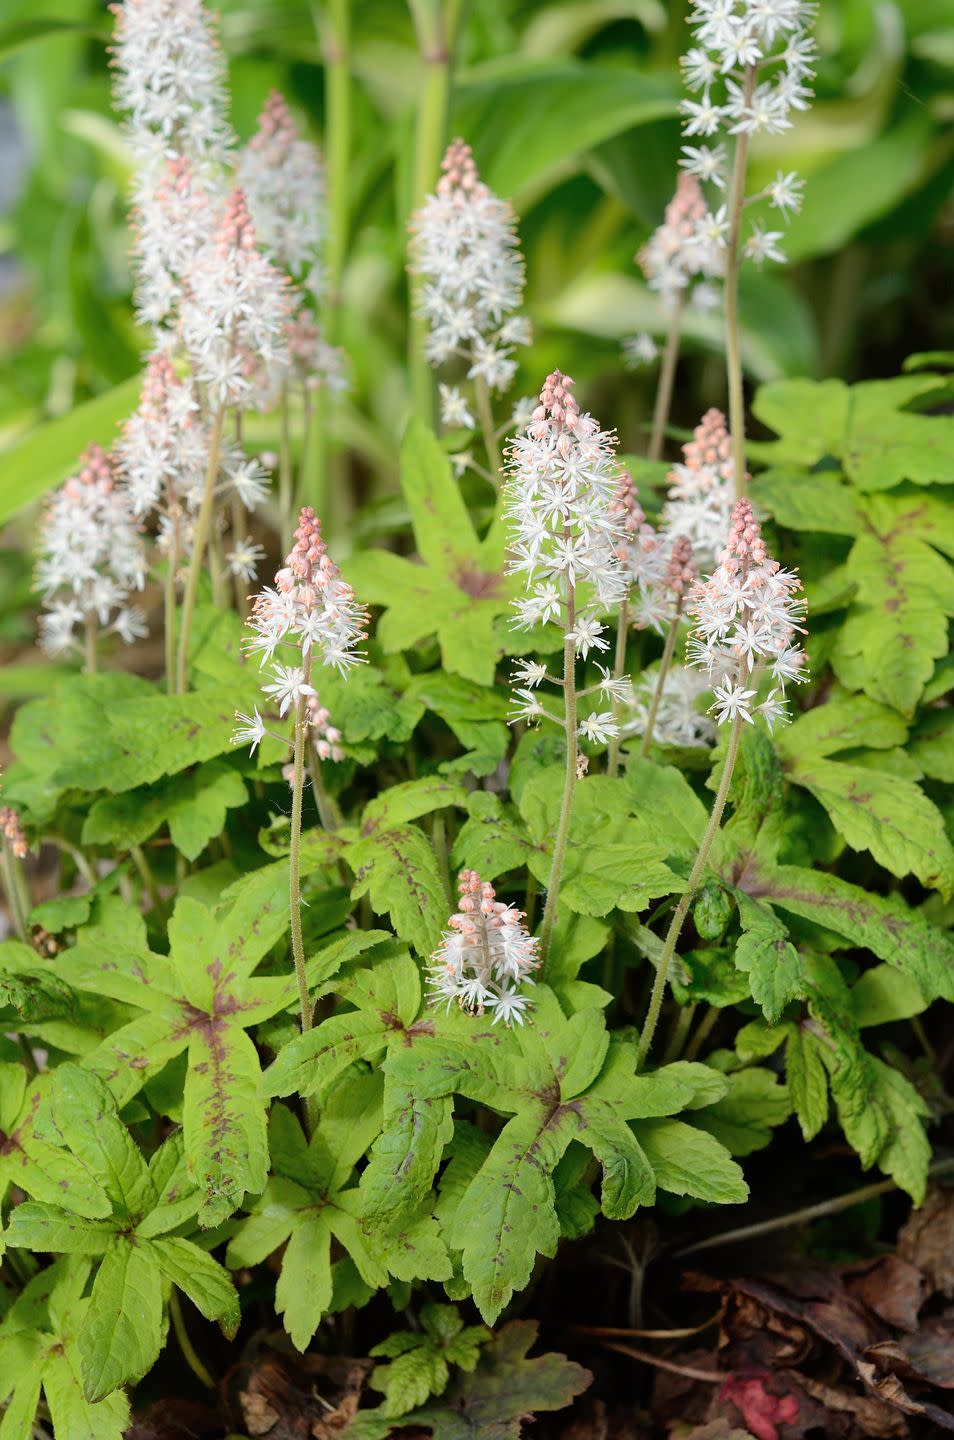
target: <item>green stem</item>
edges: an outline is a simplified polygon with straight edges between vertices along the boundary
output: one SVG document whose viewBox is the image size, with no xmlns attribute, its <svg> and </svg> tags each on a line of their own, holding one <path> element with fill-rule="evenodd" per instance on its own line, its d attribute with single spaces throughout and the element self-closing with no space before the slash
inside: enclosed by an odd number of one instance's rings
<svg viewBox="0 0 954 1440">
<path fill-rule="evenodd" d="M 452 888 L 448 857 L 448 851 L 445 816 L 443 811 L 436 811 L 432 818 L 432 843 L 450 911 L 454 909 L 454 893 Z"/>
<path fill-rule="evenodd" d="M 718 1022 L 722 1013 L 719 1007 L 713 1005 L 709 1005 L 695 1032 L 686 1047 L 684 1057 L 688 1061 L 695 1060 L 712 1031 Z"/>
<path fill-rule="evenodd" d="M 737 715 L 732 724 L 721 780 L 703 839 L 689 878 L 686 891 L 680 898 L 672 917 L 652 989 L 648 1012 L 640 1038 L 636 1063 L 637 1072 L 641 1069 L 650 1048 L 662 1006 L 671 963 L 684 921 L 704 870 L 721 821 L 738 752 L 743 721 L 741 715 Z"/>
<path fill-rule="evenodd" d="M 622 678 L 625 666 L 629 624 L 629 592 L 621 602 L 617 625 L 613 678 L 616 682 Z M 607 761 L 607 773 L 611 778 L 618 774 L 621 740 L 617 733 L 610 738 Z M 615 695 L 612 704 L 613 725 L 618 725 L 621 703 Z"/>
<path fill-rule="evenodd" d="M 188 660 L 193 615 L 198 593 L 199 580 L 204 554 L 209 538 L 213 515 L 225 410 L 221 405 L 215 413 L 210 441 L 205 487 L 196 522 L 192 553 L 183 596 L 176 673 L 177 693 L 185 693 L 187 686 Z"/>
<path fill-rule="evenodd" d="M 88 614 L 85 623 L 84 658 L 84 673 L 90 675 L 97 673 L 98 665 L 98 655 L 97 646 L 98 632 L 96 620 L 92 614 Z"/>
<path fill-rule="evenodd" d="M 11 920 L 18 938 L 23 942 L 29 944 L 29 936 L 26 913 L 23 908 L 20 889 L 18 884 L 16 869 L 18 862 L 12 851 L 8 842 L 4 839 L 0 848 L 4 883 Z"/>
<path fill-rule="evenodd" d="M 416 209 L 435 185 L 443 153 L 446 147 L 452 76 L 452 49 L 455 36 L 458 6 L 452 3 L 428 5 L 412 0 L 411 7 L 417 30 L 423 72 L 415 136 L 411 208 Z M 414 412 L 428 423 L 432 423 L 434 390 L 433 373 L 425 354 L 427 326 L 417 303 L 417 285 L 413 283 L 408 358 Z"/>
<path fill-rule="evenodd" d="M 681 1054 L 697 1008 L 696 1003 L 689 1003 L 680 1009 L 664 1054 L 663 1064 L 667 1064 L 678 1059 Z"/>
<path fill-rule="evenodd" d="M 279 482 L 279 538 L 280 550 L 283 555 L 291 548 L 293 524 L 294 484 L 292 468 L 289 406 L 287 385 L 283 384 L 281 389 L 280 412 L 280 459 Z"/>
<path fill-rule="evenodd" d="M 176 693 L 176 584 L 179 559 L 179 540 L 181 516 L 176 495 L 169 493 L 169 516 L 170 520 L 169 545 L 167 556 L 167 570 L 164 583 L 164 633 L 166 686 L 169 694 Z"/>
<path fill-rule="evenodd" d="M 18 1032 L 18 1043 L 26 1065 L 31 1075 L 35 1077 L 39 1074 L 39 1070 L 34 1052 L 30 1043 L 27 1037 L 23 1032 Z"/>
<path fill-rule="evenodd" d="M 333 833 L 340 827 L 341 817 L 334 799 L 326 788 L 320 760 L 313 748 L 309 747 L 307 764 L 311 779 L 314 798 L 322 827 L 329 833 Z"/>
<path fill-rule="evenodd" d="M 498 437 L 494 426 L 489 386 L 483 376 L 476 376 L 474 383 L 475 401 L 484 441 L 489 468 L 494 477 L 495 485 L 499 488 L 501 481 L 502 455 Z"/>
<path fill-rule="evenodd" d="M 193 1373 L 204 1387 L 210 1390 L 216 1390 L 215 1381 L 199 1357 L 193 1346 L 186 1329 L 178 1290 L 173 1286 L 170 1295 L 170 1316 L 177 1340 L 184 1359 Z"/>
<path fill-rule="evenodd" d="M 563 665 L 563 682 L 566 749 L 566 769 L 560 815 L 554 845 L 552 862 L 540 938 L 540 979 L 544 972 L 556 917 L 561 878 L 571 822 L 578 764 L 577 719 L 575 668 L 576 657 L 575 642 L 569 633 L 575 626 L 575 586 L 568 585 Z"/>
<path fill-rule="evenodd" d="M 352 123 L 350 57 L 350 40 L 351 0 L 328 0 L 324 5 L 312 4 L 315 26 L 320 38 L 324 68 L 326 189 L 329 235 L 326 257 L 330 308 L 335 312 L 340 303 L 340 289 L 348 247 L 350 223 L 349 190 L 352 138 Z M 325 326 L 330 335 L 337 330 L 333 323 Z"/>
<path fill-rule="evenodd" d="M 233 489 L 230 499 L 232 538 L 233 547 L 236 548 L 246 541 L 248 533 L 247 512 L 238 493 Z M 233 576 L 233 587 L 236 610 L 239 615 L 245 617 L 247 609 L 246 583 L 240 573 Z M 243 448 L 242 412 L 237 408 L 234 413 L 234 431 L 236 446 Z"/>
<path fill-rule="evenodd" d="M 671 665 L 682 615 L 683 598 L 681 594 L 677 599 L 676 609 L 668 631 L 656 683 L 651 701 L 640 751 L 640 757 L 645 758 L 649 755 L 656 718 L 664 689 L 665 681 Z"/>
<path fill-rule="evenodd" d="M 735 492 L 737 499 L 746 495 L 747 483 L 745 460 L 745 417 L 743 379 L 739 339 L 738 296 L 741 227 L 744 204 L 749 137 L 745 132 L 737 137 L 728 205 L 729 224 L 724 289 L 726 361 L 729 405 L 729 424 L 732 446 Z M 744 83 L 743 104 L 750 103 L 757 79 L 757 67 L 751 66 L 747 69 Z"/>
<path fill-rule="evenodd" d="M 295 705 L 294 738 L 294 755 L 290 849 L 290 921 L 293 957 L 299 994 L 302 1034 L 312 1029 L 313 1015 L 308 986 L 302 935 L 301 912 L 301 848 L 302 808 L 305 770 L 305 748 L 308 725 L 305 710 L 305 696 L 300 696 Z M 305 683 L 310 679 L 310 656 L 304 663 Z"/>
<path fill-rule="evenodd" d="M 753 1238 L 838 1213 L 900 1188 L 896 1181 L 889 1179 L 861 1187 L 844 1195 L 775 1217 L 731 1230 L 697 1241 L 674 1252 L 676 1258 L 726 1244 Z M 927 1173 L 932 1178 L 954 1170 L 954 1157 L 948 1157 L 931 1163 Z"/>
<path fill-rule="evenodd" d="M 680 292 L 674 303 L 670 318 L 669 328 L 663 354 L 656 392 L 651 435 L 647 454 L 650 460 L 659 460 L 662 455 L 667 425 L 669 420 L 675 375 L 679 352 L 684 295 Z"/>
<path fill-rule="evenodd" d="M 163 912 L 164 908 L 155 877 L 144 851 L 139 845 L 131 845 L 130 850 L 130 855 L 150 898 L 153 908 L 160 916 Z"/>
</svg>

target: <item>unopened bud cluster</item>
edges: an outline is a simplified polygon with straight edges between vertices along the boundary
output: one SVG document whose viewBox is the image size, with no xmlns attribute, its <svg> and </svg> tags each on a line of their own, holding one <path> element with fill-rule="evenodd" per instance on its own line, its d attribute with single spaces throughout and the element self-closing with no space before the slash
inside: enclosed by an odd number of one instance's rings
<svg viewBox="0 0 954 1440">
<path fill-rule="evenodd" d="M 459 910 L 448 920 L 448 927 L 428 969 L 432 1004 L 442 1004 L 449 1009 L 454 1002 L 469 1013 L 492 1013 L 493 1023 L 522 1024 L 530 999 L 519 987 L 532 983 L 531 977 L 538 964 L 536 938 L 529 935 L 522 912 L 497 900 L 495 889 L 472 870 L 463 870 L 459 877 Z"/>
</svg>

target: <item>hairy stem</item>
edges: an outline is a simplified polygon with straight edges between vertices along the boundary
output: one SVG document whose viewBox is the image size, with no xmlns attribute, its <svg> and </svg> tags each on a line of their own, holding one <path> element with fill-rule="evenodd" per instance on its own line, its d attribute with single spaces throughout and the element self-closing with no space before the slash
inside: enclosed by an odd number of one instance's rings
<svg viewBox="0 0 954 1440">
<path fill-rule="evenodd" d="M 700 1021 L 698 1026 L 685 1048 L 684 1057 L 687 1061 L 695 1060 L 706 1041 L 718 1022 L 722 1013 L 719 1007 L 712 1005 L 708 1005 L 705 1013 Z"/>
<path fill-rule="evenodd" d="M 648 713 L 640 753 L 641 758 L 646 758 L 650 750 L 655 723 L 664 688 L 666 678 L 671 665 L 682 615 L 683 599 L 681 594 L 677 599 L 676 608 L 666 638 L 662 659 Z"/>
<path fill-rule="evenodd" d="M 313 1015 L 308 986 L 302 935 L 301 912 L 301 847 L 302 809 L 305 769 L 305 748 L 308 725 L 306 714 L 306 696 L 299 696 L 295 706 L 294 735 L 294 760 L 290 848 L 290 919 L 293 955 L 300 1002 L 301 1029 L 304 1034 L 312 1028 Z M 305 684 L 310 682 L 310 655 L 304 662 Z"/>
<path fill-rule="evenodd" d="M 474 383 L 475 401 L 484 441 L 489 468 L 498 487 L 501 483 L 502 455 L 498 437 L 494 426 L 489 386 L 483 376 L 477 376 Z"/>
<path fill-rule="evenodd" d="M 729 408 L 729 424 L 732 446 L 735 492 L 737 499 L 746 495 L 744 390 L 739 340 L 738 291 L 741 228 L 744 203 L 749 137 L 744 131 L 737 138 L 728 204 L 729 225 L 724 290 L 726 360 Z M 745 74 L 743 104 L 751 101 L 757 78 L 757 67 L 749 66 Z"/>
<path fill-rule="evenodd" d="M 629 623 L 629 593 L 627 592 L 620 605 L 617 627 L 613 678 L 616 682 L 621 679 L 625 668 Z M 607 761 L 607 774 L 612 777 L 618 774 L 621 739 L 617 733 L 610 737 Z M 614 694 L 612 705 L 612 713 L 614 725 L 618 724 L 621 702 Z"/>
<path fill-rule="evenodd" d="M 671 963 L 684 921 L 704 870 L 721 821 L 738 752 L 743 721 L 738 714 L 732 723 L 721 780 L 702 842 L 691 872 L 685 893 L 681 896 L 672 916 L 652 989 L 648 1011 L 639 1042 L 636 1064 L 637 1072 L 641 1069 L 651 1046 L 663 1001 Z"/>
<path fill-rule="evenodd" d="M 662 455 L 666 431 L 670 414 L 675 375 L 679 351 L 684 297 L 681 291 L 673 305 L 656 391 L 651 435 L 647 455 L 650 460 L 659 460 Z"/>
<path fill-rule="evenodd" d="M 571 822 L 578 766 L 577 713 L 575 671 L 576 653 L 575 642 L 569 632 L 575 628 L 575 587 L 570 583 L 567 596 L 563 667 L 564 716 L 566 747 L 566 767 L 561 809 L 555 841 L 540 938 L 540 979 L 543 975 L 556 917 L 561 878 Z"/>
<path fill-rule="evenodd" d="M 213 515 L 225 410 L 224 406 L 219 406 L 214 417 L 211 435 L 204 492 L 196 522 L 193 546 L 183 597 L 177 659 L 176 684 L 178 693 L 184 693 L 187 685 L 188 659 L 193 614 L 198 594 L 199 579 L 204 555 L 210 534 Z"/>
</svg>

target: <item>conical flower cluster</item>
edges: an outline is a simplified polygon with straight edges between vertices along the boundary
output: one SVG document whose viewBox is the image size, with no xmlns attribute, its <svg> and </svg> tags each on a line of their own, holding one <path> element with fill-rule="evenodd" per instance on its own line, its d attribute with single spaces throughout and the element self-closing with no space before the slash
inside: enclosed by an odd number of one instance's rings
<svg viewBox="0 0 954 1440">
<path fill-rule="evenodd" d="M 663 306 L 670 310 L 695 278 L 717 278 L 724 273 L 724 255 L 721 248 L 707 240 L 703 223 L 709 211 L 699 183 L 695 177 L 684 171 L 678 177 L 676 192 L 666 209 L 664 220 L 636 256 L 651 289 L 659 293 Z"/>
<path fill-rule="evenodd" d="M 674 465 L 669 476 L 668 498 L 661 515 L 661 524 L 671 539 L 683 536 L 689 541 L 694 556 L 702 569 L 711 568 L 723 546 L 730 522 L 734 500 L 734 471 L 731 440 L 724 415 L 714 407 L 704 415 L 690 442 L 683 446 L 683 462 Z"/>
<path fill-rule="evenodd" d="M 797 573 L 783 569 L 768 553 L 750 502 L 742 498 L 735 506 L 727 544 L 712 575 L 694 586 L 687 609 L 695 624 L 689 647 L 689 663 L 703 667 L 715 690 L 715 715 L 721 724 L 739 717 L 752 724 L 754 712 L 762 715 L 771 728 L 775 721 L 787 719 L 784 688 L 788 682 L 800 683 L 807 679 L 806 657 L 796 637 L 803 632 L 805 605 Z M 754 705 L 762 671 L 767 671 L 775 684 L 766 701 Z"/>
<path fill-rule="evenodd" d="M 538 963 L 536 940 L 525 927 L 523 912 L 496 900 L 496 890 L 473 870 L 463 870 L 459 877 L 459 911 L 450 917 L 447 929 L 428 969 L 432 1004 L 444 1004 L 448 1010 L 454 1002 L 471 1013 L 492 1012 L 493 1023 L 523 1023 L 524 1012 L 531 1001 L 519 986 L 532 983 L 531 977 Z"/>
<path fill-rule="evenodd" d="M 411 270 L 422 278 L 420 305 L 429 327 L 426 355 L 435 366 L 459 355 L 469 361 L 469 377 L 481 377 L 493 390 L 502 391 L 510 386 L 516 367 L 512 354 L 513 345 L 530 343 L 529 325 L 516 313 L 523 299 L 524 269 L 511 205 L 499 199 L 479 177 L 470 147 L 458 139 L 449 146 L 442 163 L 443 172 L 435 194 L 428 197 L 411 221 Z"/>
<path fill-rule="evenodd" d="M 311 288 L 319 284 L 318 264 L 325 233 L 325 189 L 321 159 L 315 146 L 301 137 L 285 99 L 273 89 L 260 116 L 256 132 L 237 157 L 237 180 L 245 194 L 261 250 L 274 264 Z"/>
<path fill-rule="evenodd" d="M 147 633 L 140 609 L 127 603 L 131 592 L 143 588 L 146 570 L 144 551 L 137 522 L 124 486 L 119 482 L 113 461 L 100 446 L 91 446 L 81 458 L 79 471 L 51 498 L 41 524 L 35 585 L 44 596 L 44 612 L 40 620 L 41 645 L 51 654 L 62 654 L 77 644 L 76 631 L 80 625 L 115 631 L 127 644 Z"/>
<path fill-rule="evenodd" d="M 10 806 L 0 806 L 0 833 L 15 857 L 19 859 L 25 858 L 28 853 L 28 844 L 18 812 Z"/>
</svg>

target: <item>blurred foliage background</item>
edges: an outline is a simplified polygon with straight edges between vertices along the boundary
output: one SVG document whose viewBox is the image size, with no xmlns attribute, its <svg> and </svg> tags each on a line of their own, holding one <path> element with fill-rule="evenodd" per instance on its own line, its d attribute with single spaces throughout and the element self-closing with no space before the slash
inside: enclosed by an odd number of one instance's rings
<svg viewBox="0 0 954 1440">
<path fill-rule="evenodd" d="M 470 140 L 486 180 L 515 205 L 528 269 L 528 308 L 537 333 L 519 389 L 530 392 L 555 364 L 576 376 L 589 406 L 620 431 L 624 450 L 638 450 L 652 400 L 655 371 L 630 373 L 621 365 L 620 338 L 641 330 L 663 333 L 660 312 L 632 263 L 635 250 L 658 223 L 673 189 L 678 149 L 678 57 L 686 42 L 685 4 L 642 0 L 469 0 L 453 57 L 449 132 Z M 798 169 L 807 179 L 805 205 L 786 235 L 790 264 L 744 274 L 745 363 L 752 382 L 792 375 L 863 377 L 895 374 L 909 352 L 950 348 L 954 317 L 954 0 L 822 0 L 817 27 L 820 54 L 816 103 L 791 132 L 756 149 L 754 170 Z M 112 16 L 98 0 L 4 0 L 0 25 L 0 447 L 12 446 L 41 422 L 136 375 L 144 340 L 132 318 L 125 202 L 130 171 L 121 131 L 111 111 L 107 46 Z M 336 336 L 348 352 L 353 388 L 332 419 L 360 494 L 388 492 L 408 401 L 406 247 L 416 109 L 427 83 L 410 12 L 400 0 L 331 0 L 331 18 L 350 23 L 347 51 L 352 117 L 347 218 Z M 326 82 L 319 30 L 329 17 L 303 0 L 223 0 L 220 9 L 238 135 L 247 138 L 270 87 L 279 86 L 320 144 L 324 141 Z M 720 317 L 690 314 L 673 413 L 677 424 L 691 426 L 708 403 L 724 403 Z M 433 12 L 442 0 L 416 0 Z"/>
</svg>

